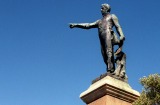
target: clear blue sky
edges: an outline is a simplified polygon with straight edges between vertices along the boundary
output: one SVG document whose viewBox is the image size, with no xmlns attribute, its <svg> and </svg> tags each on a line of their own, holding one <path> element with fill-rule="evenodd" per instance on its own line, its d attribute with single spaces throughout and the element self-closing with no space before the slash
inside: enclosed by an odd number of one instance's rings
<svg viewBox="0 0 160 105">
<path fill-rule="evenodd" d="M 97 0 L 42 0 L 0 0 L 0 105 L 86 105 L 79 98 L 80 93 L 87 89 L 90 85 L 91 81 L 101 74 L 105 73 L 105 65 L 103 62 L 100 50 L 100 46 L 97 31 L 97 29 L 86 30 L 78 29 L 71 29 L 68 27 L 68 23 L 77 22 L 77 23 L 84 22 L 93 22 L 101 17 L 100 8 L 100 4 L 108 2 L 111 6 L 111 13 L 116 14 L 119 20 L 126 38 L 124 49 L 127 55 L 127 74 L 129 78 L 129 84 L 136 90 L 141 91 L 142 87 L 139 83 L 139 78 L 155 73 L 160 73 L 160 61 L 159 63 L 160 55 L 159 56 L 160 48 L 160 16 L 159 12 L 160 8 L 160 1 L 158 0 Z"/>
</svg>

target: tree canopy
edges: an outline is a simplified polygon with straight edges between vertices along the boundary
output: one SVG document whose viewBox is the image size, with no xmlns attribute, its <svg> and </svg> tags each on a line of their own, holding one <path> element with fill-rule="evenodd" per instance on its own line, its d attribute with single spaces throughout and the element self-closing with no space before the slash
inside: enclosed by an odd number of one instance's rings
<svg viewBox="0 0 160 105">
<path fill-rule="evenodd" d="M 134 105 L 160 105 L 160 75 L 158 74 L 152 74 L 147 77 L 144 77 L 140 79 L 140 82 L 144 88 L 140 96 L 133 104 Z"/>
</svg>

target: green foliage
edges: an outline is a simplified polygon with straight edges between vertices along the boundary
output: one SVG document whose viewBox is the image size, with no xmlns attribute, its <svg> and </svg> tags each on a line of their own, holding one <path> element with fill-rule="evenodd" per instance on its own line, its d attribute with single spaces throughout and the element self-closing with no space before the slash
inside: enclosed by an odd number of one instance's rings
<svg viewBox="0 0 160 105">
<path fill-rule="evenodd" d="M 142 85 L 144 88 L 144 89 L 141 94 L 139 98 L 132 104 L 135 105 L 160 105 L 160 75 L 158 74 L 154 74 L 150 75 L 148 77 L 144 77 L 140 79 L 140 81 Z"/>
</svg>

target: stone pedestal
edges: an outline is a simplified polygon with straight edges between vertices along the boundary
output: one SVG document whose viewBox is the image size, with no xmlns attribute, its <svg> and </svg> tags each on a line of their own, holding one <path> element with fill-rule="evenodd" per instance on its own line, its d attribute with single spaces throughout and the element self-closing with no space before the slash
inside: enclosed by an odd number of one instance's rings
<svg viewBox="0 0 160 105">
<path fill-rule="evenodd" d="M 87 90 L 80 94 L 80 98 L 88 105 L 132 105 L 133 102 L 140 96 L 139 92 L 136 91 L 131 88 L 128 83 L 121 81 L 109 76 L 107 76 L 102 79 L 96 82 L 90 86 Z"/>
</svg>

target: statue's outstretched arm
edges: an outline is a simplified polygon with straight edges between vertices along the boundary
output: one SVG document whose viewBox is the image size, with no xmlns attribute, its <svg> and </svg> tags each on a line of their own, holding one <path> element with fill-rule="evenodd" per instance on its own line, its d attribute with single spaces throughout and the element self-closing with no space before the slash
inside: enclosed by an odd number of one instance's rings
<svg viewBox="0 0 160 105">
<path fill-rule="evenodd" d="M 120 41 L 121 41 L 125 40 L 125 36 L 124 35 L 121 27 L 118 21 L 118 17 L 117 19 L 116 15 L 112 14 L 112 19 L 115 25 L 117 32 L 118 33 L 120 37 Z"/>
<path fill-rule="evenodd" d="M 97 28 L 98 26 L 98 24 L 99 20 L 96 21 L 92 23 L 78 23 L 80 24 L 76 23 L 71 23 L 69 24 L 70 28 L 80 28 L 84 29 Z"/>
</svg>

